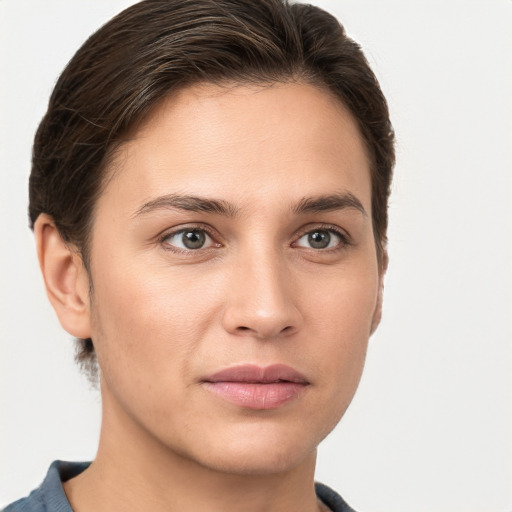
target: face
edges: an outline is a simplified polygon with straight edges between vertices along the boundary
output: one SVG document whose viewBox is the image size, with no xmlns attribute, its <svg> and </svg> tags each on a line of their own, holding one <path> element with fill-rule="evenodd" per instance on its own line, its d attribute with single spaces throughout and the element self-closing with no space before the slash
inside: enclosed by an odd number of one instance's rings
<svg viewBox="0 0 512 512">
<path fill-rule="evenodd" d="M 215 470 L 253 474 L 286 470 L 305 460 L 338 422 L 352 399 L 361 375 L 368 339 L 377 319 L 380 282 L 371 218 L 371 191 L 368 159 L 355 121 L 337 100 L 319 88 L 299 83 L 261 87 L 236 86 L 228 89 L 206 84 L 189 88 L 162 103 L 118 154 L 111 170 L 112 176 L 97 204 L 91 247 L 91 274 L 94 287 L 91 305 L 91 330 L 101 370 L 105 420 L 113 431 L 127 431 L 159 449 Z"/>
</svg>

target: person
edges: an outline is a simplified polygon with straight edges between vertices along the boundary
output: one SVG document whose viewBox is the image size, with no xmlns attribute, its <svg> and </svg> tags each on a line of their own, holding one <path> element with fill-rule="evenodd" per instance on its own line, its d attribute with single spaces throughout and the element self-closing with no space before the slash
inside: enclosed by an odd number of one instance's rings
<svg viewBox="0 0 512 512">
<path fill-rule="evenodd" d="M 385 98 L 359 46 L 347 36 L 338 21 L 320 8 L 281 0 L 144 0 L 123 11 L 89 38 L 71 60 L 57 82 L 34 142 L 29 211 L 47 294 L 63 328 L 77 339 L 77 360 L 101 386 L 102 420 L 99 448 L 92 464 L 54 461 L 41 487 L 6 508 L 5 512 L 54 510 L 251 511 L 351 511 L 350 506 L 333 490 L 314 481 L 316 448 L 345 414 L 361 377 L 368 340 L 380 322 L 386 254 L 387 205 L 394 159 L 394 137 Z"/>
</svg>

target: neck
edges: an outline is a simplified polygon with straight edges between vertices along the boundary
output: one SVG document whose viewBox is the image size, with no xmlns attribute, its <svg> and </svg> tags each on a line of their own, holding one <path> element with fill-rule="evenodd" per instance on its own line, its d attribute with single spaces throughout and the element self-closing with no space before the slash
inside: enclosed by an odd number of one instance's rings
<svg viewBox="0 0 512 512">
<path fill-rule="evenodd" d="M 106 406 L 104 400 L 102 427 L 98 452 L 95 460 L 87 470 L 64 484 L 64 489 L 74 510 L 93 510 L 103 512 L 109 510 L 165 512 L 207 510 L 213 512 L 227 512 L 243 510 L 247 512 L 317 512 L 324 509 L 317 499 L 314 488 L 314 475 L 316 452 L 311 453 L 297 465 L 287 470 L 276 473 L 261 472 L 257 473 L 246 472 L 240 473 L 215 470 L 200 463 L 163 445 L 129 417 L 116 414 L 114 403 Z"/>
</svg>

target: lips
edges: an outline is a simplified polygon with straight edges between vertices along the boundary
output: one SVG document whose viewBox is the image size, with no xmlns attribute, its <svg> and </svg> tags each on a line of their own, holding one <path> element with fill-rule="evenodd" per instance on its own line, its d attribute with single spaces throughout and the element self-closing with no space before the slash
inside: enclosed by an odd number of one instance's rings
<svg viewBox="0 0 512 512">
<path fill-rule="evenodd" d="M 236 366 L 224 369 L 204 379 L 202 383 L 205 389 L 235 405 L 251 409 L 275 409 L 299 397 L 301 393 L 309 384 L 306 378 L 291 367 L 281 364 L 264 367 L 253 365 Z"/>
</svg>

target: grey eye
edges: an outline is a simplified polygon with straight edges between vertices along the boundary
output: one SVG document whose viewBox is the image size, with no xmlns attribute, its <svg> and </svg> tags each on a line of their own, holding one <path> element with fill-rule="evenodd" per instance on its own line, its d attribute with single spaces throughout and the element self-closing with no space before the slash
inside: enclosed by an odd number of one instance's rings
<svg viewBox="0 0 512 512">
<path fill-rule="evenodd" d="M 196 231 L 189 231 L 182 234 L 182 239 L 183 245 L 189 249 L 197 249 L 203 247 L 206 239 L 204 232 Z"/>
<path fill-rule="evenodd" d="M 325 249 L 329 248 L 334 247 L 340 244 L 341 238 L 338 234 L 331 230 L 317 229 L 305 234 L 297 241 L 296 245 L 302 247 L 306 247 L 316 249 Z"/>
<path fill-rule="evenodd" d="M 205 231 L 197 229 L 191 229 L 187 230 L 183 230 L 170 235 L 166 237 L 165 242 L 180 249 L 195 250 L 203 248 L 212 244 L 212 239 Z"/>
</svg>

